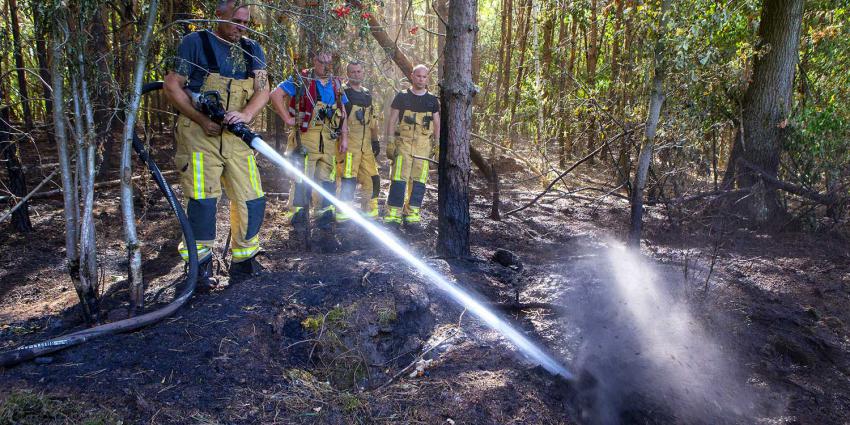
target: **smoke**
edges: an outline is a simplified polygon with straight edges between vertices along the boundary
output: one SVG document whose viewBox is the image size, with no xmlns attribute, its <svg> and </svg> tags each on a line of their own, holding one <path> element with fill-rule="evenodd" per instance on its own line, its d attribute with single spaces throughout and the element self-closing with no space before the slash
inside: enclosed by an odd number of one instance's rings
<svg viewBox="0 0 850 425">
<path fill-rule="evenodd" d="M 585 421 L 589 423 L 610 424 L 630 423 L 651 424 L 686 423 L 690 424 L 755 423 L 758 398 L 754 390 L 746 385 L 746 376 L 737 365 L 732 344 L 721 344 L 703 327 L 681 295 L 684 283 L 681 274 L 653 268 L 637 254 L 618 244 L 613 244 L 600 255 L 577 266 L 571 276 L 582 278 L 583 294 L 573 298 L 574 320 L 579 323 L 582 339 L 577 357 L 580 368 L 594 377 L 598 384 L 579 395 Z"/>
</svg>

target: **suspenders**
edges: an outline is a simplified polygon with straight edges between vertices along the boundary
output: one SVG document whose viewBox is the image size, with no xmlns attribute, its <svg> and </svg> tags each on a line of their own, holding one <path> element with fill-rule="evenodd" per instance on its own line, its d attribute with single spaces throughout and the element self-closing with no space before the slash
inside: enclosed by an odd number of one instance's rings
<svg viewBox="0 0 850 425">
<path fill-rule="evenodd" d="M 212 45 L 209 32 L 205 30 L 199 31 L 205 58 L 207 61 L 209 73 L 219 73 L 220 69 Z M 253 50 L 247 39 L 243 37 L 244 38 L 240 38 L 240 46 L 243 52 L 243 56 L 245 61 L 247 77 L 252 77 L 254 61 L 251 53 Z"/>
</svg>

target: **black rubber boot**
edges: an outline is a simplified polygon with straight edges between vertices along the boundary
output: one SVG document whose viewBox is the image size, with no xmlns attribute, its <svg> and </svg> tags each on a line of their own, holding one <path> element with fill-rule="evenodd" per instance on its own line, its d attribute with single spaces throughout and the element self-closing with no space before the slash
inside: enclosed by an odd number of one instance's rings
<svg viewBox="0 0 850 425">
<path fill-rule="evenodd" d="M 289 234 L 290 241 L 295 245 L 294 249 L 308 249 L 309 245 L 309 210 L 307 207 L 303 207 L 291 217 L 292 230 Z"/>
<path fill-rule="evenodd" d="M 329 253 L 338 251 L 340 247 L 340 243 L 336 240 L 335 217 L 334 211 L 329 209 L 322 213 L 315 221 L 314 242 L 311 246 L 318 249 L 319 252 Z"/>
<path fill-rule="evenodd" d="M 219 283 L 214 274 L 212 256 L 210 256 L 200 263 L 199 263 L 197 275 L 196 292 L 207 292 L 217 287 Z"/>
<path fill-rule="evenodd" d="M 248 279 L 259 275 L 266 269 L 256 260 L 256 256 L 244 261 L 231 263 L 230 268 L 230 282 L 233 283 Z"/>
</svg>

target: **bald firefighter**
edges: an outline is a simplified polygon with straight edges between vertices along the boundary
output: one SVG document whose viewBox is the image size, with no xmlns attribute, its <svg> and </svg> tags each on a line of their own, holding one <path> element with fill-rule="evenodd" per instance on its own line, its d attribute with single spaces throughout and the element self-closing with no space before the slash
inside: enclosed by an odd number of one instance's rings
<svg viewBox="0 0 850 425">
<path fill-rule="evenodd" d="M 336 159 L 339 154 L 346 154 L 348 141 L 348 129 L 345 121 L 346 113 L 344 105 L 348 103 L 340 79 L 331 74 L 332 55 L 326 51 L 317 51 L 312 56 L 313 67 L 290 77 L 275 88 L 270 95 L 272 105 L 275 111 L 287 125 L 294 126 L 289 145 L 290 153 L 302 157 L 296 161 L 303 163 L 305 174 L 331 193 L 336 193 Z M 289 213 L 295 231 L 305 228 L 309 217 L 308 211 L 312 200 L 312 192 L 304 181 L 293 181 L 289 199 Z M 320 229 L 330 227 L 335 220 L 333 203 L 323 197 L 316 211 L 317 225 Z"/>
<path fill-rule="evenodd" d="M 424 159 L 432 155 L 438 139 L 440 126 L 439 101 L 435 96 L 428 92 L 429 70 L 427 66 L 420 64 L 413 68 L 411 87 L 397 94 L 392 102 L 386 129 L 387 145 L 387 156 L 392 162 L 390 172 L 391 182 L 383 222 L 391 226 L 398 226 L 402 224 L 413 230 L 418 229 L 421 221 L 420 212 L 426 189 L 429 167 L 429 162 Z"/>
<path fill-rule="evenodd" d="M 269 91 L 264 53 L 258 43 L 243 36 L 250 19 L 250 9 L 231 0 L 219 2 L 215 14 L 219 21 L 214 31 L 201 30 L 185 36 L 178 47 L 176 67 L 165 76 L 164 88 L 168 100 L 179 112 L 175 132 L 176 145 L 175 164 L 180 174 L 180 184 L 187 201 L 187 213 L 196 241 L 199 261 L 198 282 L 201 288 L 215 286 L 217 282 L 212 275 L 212 252 L 216 235 L 216 215 L 217 201 L 224 189 L 230 201 L 231 241 L 232 263 L 230 269 L 231 278 L 242 278 L 259 273 L 261 269 L 255 258 L 260 249 L 259 232 L 263 221 L 266 202 L 254 154 L 251 148 L 195 108 L 193 96 L 212 91 L 217 91 L 227 112 L 223 124 L 250 123 L 268 101 Z M 178 249 L 184 260 L 188 260 L 188 251 L 183 240 Z"/>
<path fill-rule="evenodd" d="M 353 204 L 357 183 L 361 183 L 361 210 L 366 216 L 374 218 L 378 216 L 378 197 L 380 190 L 380 183 L 376 160 L 380 147 L 378 135 L 378 119 L 374 106 L 371 92 L 362 85 L 365 74 L 363 63 L 354 60 L 347 65 L 346 70 L 348 81 L 345 87 L 345 94 L 349 101 L 346 105 L 349 142 L 347 152 L 338 158 L 340 181 L 339 195 L 342 200 Z M 343 212 L 339 211 L 336 215 L 338 223 L 350 219 Z"/>
</svg>

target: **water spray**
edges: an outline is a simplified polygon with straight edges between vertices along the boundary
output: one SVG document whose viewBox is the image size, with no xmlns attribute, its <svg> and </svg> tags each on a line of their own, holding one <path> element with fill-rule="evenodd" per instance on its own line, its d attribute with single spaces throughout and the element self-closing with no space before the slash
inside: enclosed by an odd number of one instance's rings
<svg viewBox="0 0 850 425">
<path fill-rule="evenodd" d="M 340 209 L 356 223 L 367 231 L 384 245 L 424 275 L 439 288 L 447 293 L 458 303 L 467 309 L 493 329 L 505 336 L 524 353 L 549 372 L 571 381 L 575 379 L 574 375 L 562 365 L 514 328 L 478 301 L 470 294 L 456 285 L 449 282 L 441 275 L 416 257 L 395 238 L 372 222 L 363 217 L 351 206 L 337 198 L 311 179 L 272 148 L 258 136 L 253 138 L 249 145 L 277 165 L 283 168 L 296 177 L 301 179 Z"/>
</svg>

